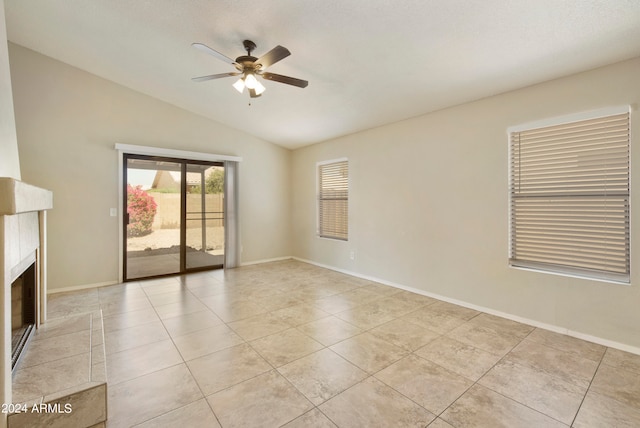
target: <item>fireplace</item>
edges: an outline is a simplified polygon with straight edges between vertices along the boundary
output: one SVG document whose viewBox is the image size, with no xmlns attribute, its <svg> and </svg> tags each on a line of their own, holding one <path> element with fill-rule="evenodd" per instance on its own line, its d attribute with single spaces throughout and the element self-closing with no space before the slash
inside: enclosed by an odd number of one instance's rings
<svg viewBox="0 0 640 428">
<path fill-rule="evenodd" d="M 37 281 L 36 270 L 36 263 L 34 262 L 12 282 L 11 287 L 11 367 L 12 371 L 16 368 L 17 364 L 33 333 L 36 325 L 36 285 Z"/>
<path fill-rule="evenodd" d="M 53 199 L 50 191 L 7 177 L 0 177 L 0 278 L 2 289 L 0 293 L 0 339 L 3 349 L 0 353 L 0 367 L 2 383 L 0 390 L 0 400 L 4 403 L 12 403 L 12 372 L 17 360 L 13 351 L 28 344 L 29 335 L 28 330 L 32 330 L 46 321 L 46 211 L 53 208 Z M 0 426 L 6 426 L 6 413 L 1 413 L 0 418 Z"/>
</svg>

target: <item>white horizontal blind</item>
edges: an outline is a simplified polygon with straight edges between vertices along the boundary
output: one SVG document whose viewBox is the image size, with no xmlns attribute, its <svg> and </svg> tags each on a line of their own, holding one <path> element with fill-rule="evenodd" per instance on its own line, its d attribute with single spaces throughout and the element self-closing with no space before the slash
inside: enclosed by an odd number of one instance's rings
<svg viewBox="0 0 640 428">
<path fill-rule="evenodd" d="M 319 236 L 329 238 L 344 240 L 348 240 L 348 160 L 322 164 L 318 165 L 319 200 L 318 204 L 319 214 Z"/>
<path fill-rule="evenodd" d="M 630 265 L 629 246 L 629 112 L 625 113 L 510 133 L 511 164 L 510 169 L 510 265 L 616 281 L 629 282 Z"/>
</svg>

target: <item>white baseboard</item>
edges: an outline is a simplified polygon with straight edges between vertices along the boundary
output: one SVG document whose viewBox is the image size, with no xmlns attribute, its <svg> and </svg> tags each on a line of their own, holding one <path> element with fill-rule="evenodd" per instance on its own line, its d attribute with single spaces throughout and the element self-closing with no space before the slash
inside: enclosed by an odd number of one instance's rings
<svg viewBox="0 0 640 428">
<path fill-rule="evenodd" d="M 292 256 L 282 256 L 284 257 L 279 257 L 275 258 L 258 260 L 240 263 L 240 267 L 248 266 L 253 265 L 267 263 L 280 261 L 294 259 Z"/>
<path fill-rule="evenodd" d="M 570 330 L 566 328 L 529 319 L 481 306 L 440 295 L 378 278 L 346 270 L 304 259 L 296 257 L 291 257 L 295 260 L 360 278 L 376 282 L 393 287 L 440 300 L 507 319 L 543 329 L 573 337 L 608 347 L 639 355 L 640 355 L 640 348 L 611 340 Z"/>
<path fill-rule="evenodd" d="M 121 282 L 115 281 L 106 281 L 108 282 L 103 282 L 90 284 L 86 284 L 68 287 L 58 288 L 47 288 L 47 295 L 60 293 L 78 291 L 88 289 L 96 288 L 118 284 Z"/>
</svg>

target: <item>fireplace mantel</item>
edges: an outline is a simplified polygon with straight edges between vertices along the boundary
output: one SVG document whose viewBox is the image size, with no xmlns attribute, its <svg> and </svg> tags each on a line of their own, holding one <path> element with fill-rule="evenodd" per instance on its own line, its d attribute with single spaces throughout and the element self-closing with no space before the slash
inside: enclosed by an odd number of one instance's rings
<svg viewBox="0 0 640 428">
<path fill-rule="evenodd" d="M 11 215 L 28 212 L 48 210 L 53 208 L 53 199 L 52 192 L 9 177 L 0 177 L 0 215 Z"/>
</svg>

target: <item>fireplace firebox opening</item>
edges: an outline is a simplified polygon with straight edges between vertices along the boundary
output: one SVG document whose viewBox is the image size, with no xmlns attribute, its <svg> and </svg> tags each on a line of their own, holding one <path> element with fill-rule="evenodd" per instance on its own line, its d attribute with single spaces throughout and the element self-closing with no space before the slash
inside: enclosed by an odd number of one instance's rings
<svg viewBox="0 0 640 428">
<path fill-rule="evenodd" d="M 14 370 L 32 335 L 35 329 L 36 319 L 36 263 L 32 263 L 11 285 L 11 318 L 12 340 L 11 369 Z"/>
</svg>

